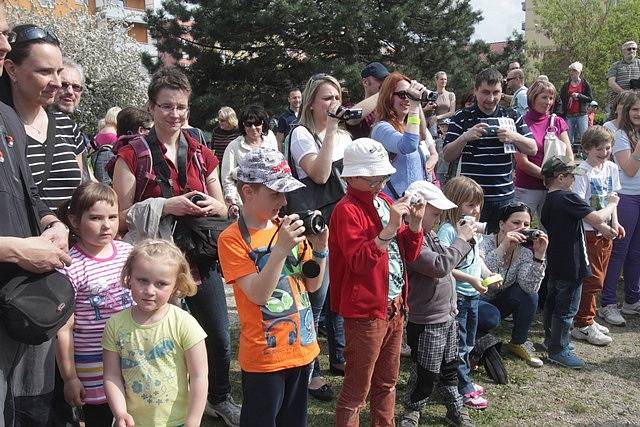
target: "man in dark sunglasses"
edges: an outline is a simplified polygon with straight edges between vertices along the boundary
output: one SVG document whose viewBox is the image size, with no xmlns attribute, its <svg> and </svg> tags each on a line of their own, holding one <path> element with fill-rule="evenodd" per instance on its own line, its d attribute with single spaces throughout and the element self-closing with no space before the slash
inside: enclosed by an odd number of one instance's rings
<svg viewBox="0 0 640 427">
<path fill-rule="evenodd" d="M 3 219 L 0 223 L 0 286 L 22 269 L 34 273 L 45 273 L 70 264 L 71 260 L 67 253 L 68 230 L 52 213 L 40 199 L 25 157 L 26 137 L 24 127 L 13 109 L 0 102 L 0 193 L 4 195 L 0 200 L 0 214 Z M 44 400 L 26 405 L 24 398 L 14 400 L 14 396 L 24 396 L 30 393 L 19 377 L 9 380 L 17 365 L 27 366 L 30 378 L 48 385 L 53 383 L 52 359 L 48 359 L 50 364 L 45 363 L 44 355 L 36 354 L 34 359 L 22 360 L 25 350 L 32 347 L 14 340 L 8 335 L 4 321 L 0 321 L 0 408 L 0 425 L 25 425 L 42 426 L 47 425 L 51 403 Z M 5 55 L 11 51 L 10 43 L 16 42 L 16 34 L 11 32 L 7 23 L 4 2 L 0 6 L 0 76 L 3 71 Z"/>
<path fill-rule="evenodd" d="M 611 90 L 610 95 L 610 105 L 609 103 L 610 114 L 614 113 L 610 108 L 613 101 L 616 96 L 623 91 L 630 89 L 630 81 L 636 79 L 640 79 L 640 60 L 636 57 L 638 47 L 636 41 L 627 41 L 622 45 L 621 50 L 623 59 L 612 64 L 608 72 L 607 77 L 608 85 Z"/>
<path fill-rule="evenodd" d="M 85 82 L 84 72 L 82 66 L 76 62 L 68 58 L 63 58 L 63 69 L 60 75 L 61 83 L 61 87 L 56 93 L 54 104 L 57 109 L 69 115 L 73 115 L 81 100 L 81 97 L 84 90 Z"/>
</svg>

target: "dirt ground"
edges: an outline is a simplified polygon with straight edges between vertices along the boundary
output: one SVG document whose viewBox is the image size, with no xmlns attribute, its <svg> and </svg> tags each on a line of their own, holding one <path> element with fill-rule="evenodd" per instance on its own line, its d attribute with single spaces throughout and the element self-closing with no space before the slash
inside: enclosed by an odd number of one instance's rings
<svg viewBox="0 0 640 427">
<path fill-rule="evenodd" d="M 640 400 L 636 394 L 640 388 L 640 316 L 626 316 L 627 327 L 610 327 L 613 343 L 607 347 L 598 347 L 575 341 L 576 353 L 588 363 L 586 368 L 579 371 L 570 370 L 546 363 L 542 368 L 531 368 L 522 361 L 505 355 L 505 360 L 510 382 L 506 385 L 496 385 L 487 377 L 482 368 L 474 373 L 474 379 L 486 389 L 489 408 L 483 411 L 471 411 L 471 416 L 477 425 L 498 426 L 508 425 L 527 426 L 539 425 L 558 426 L 623 426 L 640 425 Z M 329 426 L 334 424 L 335 401 L 327 403 L 309 399 L 309 426 Z M 236 359 L 238 326 L 233 294 L 228 288 L 228 301 L 233 335 L 234 355 L 232 370 L 232 385 L 234 397 L 240 402 L 240 374 Z M 445 408 L 442 404 L 436 403 L 427 407 L 422 416 L 420 425 L 444 425 Z M 342 379 L 328 374 L 328 359 L 325 339 L 321 337 L 322 354 L 321 361 L 327 379 L 337 395 Z M 402 401 L 408 370 L 408 361 L 404 358 L 398 383 L 397 403 Z M 532 326 L 530 337 L 538 349 L 543 337 L 541 320 L 539 315 Z M 506 341 L 509 337 L 511 324 L 504 321 L 497 333 Z M 219 420 L 205 416 L 203 426 L 223 426 Z M 361 416 L 361 425 L 369 425 L 368 410 L 366 407 Z M 402 407 L 399 403 L 396 408 L 396 413 L 401 415 Z M 541 357 L 546 354 L 540 350 Z"/>
</svg>

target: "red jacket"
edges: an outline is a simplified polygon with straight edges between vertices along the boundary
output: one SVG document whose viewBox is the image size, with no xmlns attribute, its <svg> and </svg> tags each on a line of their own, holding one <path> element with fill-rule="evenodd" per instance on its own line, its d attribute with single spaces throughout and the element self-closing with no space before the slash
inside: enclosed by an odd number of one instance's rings
<svg viewBox="0 0 640 427">
<path fill-rule="evenodd" d="M 387 301 L 389 281 L 388 254 L 386 250 L 380 250 L 373 241 L 384 227 L 373 204 L 374 195 L 369 192 L 364 192 L 348 187 L 346 195 L 338 202 L 331 216 L 329 239 L 330 296 L 331 310 L 347 318 L 376 318 L 387 319 Z M 404 262 L 414 261 L 419 255 L 423 240 L 423 232 L 414 233 L 404 224 L 397 232 L 398 245 Z M 382 192 L 377 195 L 392 205 L 393 201 Z M 405 284 L 403 288 L 403 295 L 406 302 L 407 276 L 405 267 Z"/>
</svg>

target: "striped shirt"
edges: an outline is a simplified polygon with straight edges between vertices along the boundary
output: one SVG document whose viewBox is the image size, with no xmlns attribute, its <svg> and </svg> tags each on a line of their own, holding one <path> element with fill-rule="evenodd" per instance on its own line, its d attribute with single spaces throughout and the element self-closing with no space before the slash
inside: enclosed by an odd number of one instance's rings
<svg viewBox="0 0 640 427">
<path fill-rule="evenodd" d="M 474 180 L 482 187 L 486 201 L 500 201 L 507 200 L 513 197 L 514 189 L 512 172 L 513 168 L 513 155 L 505 152 L 505 146 L 496 136 L 484 136 L 479 139 L 468 142 L 461 153 L 461 174 Z M 456 140 L 468 129 L 479 123 L 485 118 L 493 117 L 498 118 L 503 117 L 512 119 L 515 124 L 515 131 L 528 138 L 532 138 L 532 134 L 520 115 L 515 110 L 498 106 L 492 115 L 486 115 L 475 105 L 470 108 L 457 111 L 453 117 L 445 137 L 444 146 Z"/>
<path fill-rule="evenodd" d="M 107 258 L 95 258 L 83 252 L 77 244 L 68 252 L 74 262 L 63 270 L 76 291 L 75 300 L 75 321 L 73 335 L 75 364 L 77 375 L 85 389 L 85 402 L 89 404 L 98 404 L 107 403 L 103 386 L 102 343 L 102 336 L 107 320 L 115 314 L 131 306 L 132 302 L 130 291 L 121 286 L 120 275 L 125 262 L 133 247 L 129 244 L 121 241 L 113 241 L 113 255 Z"/>
<path fill-rule="evenodd" d="M 71 197 L 72 193 L 80 185 L 82 178 L 82 173 L 75 156 L 82 154 L 85 148 L 82 136 L 75 122 L 63 113 L 59 112 L 48 113 L 49 120 L 55 120 L 55 134 L 47 134 L 46 142 L 42 143 L 28 136 L 27 140 L 27 159 L 35 182 L 38 187 L 40 196 L 50 209 L 55 211 L 59 205 Z M 56 144 L 50 173 L 46 182 L 42 182 L 43 175 L 45 170 L 46 146 L 51 140 Z"/>
<path fill-rule="evenodd" d="M 632 61 L 628 62 L 621 60 L 612 64 L 607 73 L 607 79 L 614 77 L 617 84 L 624 90 L 630 89 L 630 80 L 640 78 L 640 59 L 635 57 Z M 614 91 L 610 91 L 610 103 L 612 103 L 617 95 Z"/>
</svg>

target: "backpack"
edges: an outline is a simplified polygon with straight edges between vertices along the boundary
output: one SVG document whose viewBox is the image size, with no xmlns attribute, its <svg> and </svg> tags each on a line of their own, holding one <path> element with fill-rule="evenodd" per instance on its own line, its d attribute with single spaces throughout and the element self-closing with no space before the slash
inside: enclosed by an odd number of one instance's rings
<svg viewBox="0 0 640 427">
<path fill-rule="evenodd" d="M 111 159 L 115 157 L 112 144 L 104 144 L 91 152 L 88 156 L 88 162 L 84 165 L 88 164 L 93 174 L 97 181 L 110 185 L 111 185 L 111 178 L 107 172 L 106 167 L 109 163 Z"/>
<path fill-rule="evenodd" d="M 160 186 L 163 197 L 168 198 L 173 197 L 173 193 L 170 178 L 170 173 L 159 144 L 149 144 L 148 139 L 154 141 L 156 138 L 154 129 L 147 135 L 128 135 L 120 137 L 111 149 L 114 156 L 107 164 L 106 169 L 112 179 L 118 151 L 123 147 L 128 145 L 132 147 L 136 158 L 136 169 L 133 173 L 136 180 L 136 187 L 134 195 L 134 203 L 141 201 L 143 193 L 150 181 L 154 181 Z M 180 140 L 178 152 L 178 182 L 183 189 L 186 185 L 186 168 L 188 147 L 187 136 L 191 133 L 183 130 L 180 135 Z M 204 167 L 205 162 L 202 153 L 202 144 L 199 143 L 194 155 L 196 165 L 203 183 L 206 182 Z"/>
</svg>

